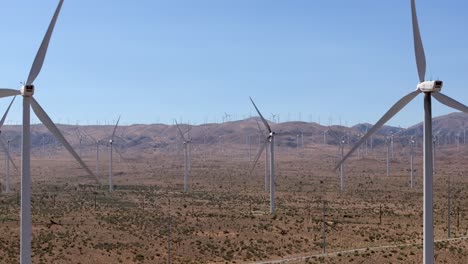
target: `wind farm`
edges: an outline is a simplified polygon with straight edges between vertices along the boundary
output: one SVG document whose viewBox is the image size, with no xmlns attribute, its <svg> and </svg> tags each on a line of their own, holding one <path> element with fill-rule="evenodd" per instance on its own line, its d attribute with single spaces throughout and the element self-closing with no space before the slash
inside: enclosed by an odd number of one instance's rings
<svg viewBox="0 0 468 264">
<path fill-rule="evenodd" d="M 201 0 L 196 6 L 185 0 L 183 6 L 162 2 L 116 3 L 111 7 L 88 0 L 82 2 L 25 0 L 5 4 L 5 14 L 0 19 L 5 37 L 19 40 L 0 42 L 0 108 L 3 112 L 0 126 L 0 263 L 327 263 L 468 263 L 468 143 L 465 136 L 468 123 L 468 98 L 465 89 L 468 38 L 461 35 L 465 3 L 408 0 L 394 3 L 300 1 L 283 3 L 237 1 L 232 3 Z M 10 14 L 23 16 L 14 23 Z"/>
</svg>

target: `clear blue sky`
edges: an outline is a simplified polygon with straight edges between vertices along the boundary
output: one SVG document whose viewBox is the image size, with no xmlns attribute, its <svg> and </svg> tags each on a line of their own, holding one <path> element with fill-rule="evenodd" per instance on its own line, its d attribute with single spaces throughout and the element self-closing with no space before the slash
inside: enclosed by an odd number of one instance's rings
<svg viewBox="0 0 468 264">
<path fill-rule="evenodd" d="M 98 0 L 66 0 L 56 26 L 42 72 L 36 81 L 36 98 L 55 121 L 86 124 L 114 120 L 121 112 L 123 123 L 171 123 L 173 118 L 194 123 L 220 121 L 225 111 L 240 118 L 255 113 L 247 97 L 252 95 L 263 114 L 278 113 L 281 121 L 297 119 L 318 121 L 351 124 L 362 122 L 374 123 L 398 99 L 415 88 L 418 81 L 413 49 L 409 0 L 391 1 L 359 0 L 296 0 L 292 1 L 252 0 L 174 0 L 168 1 L 146 0 L 132 1 Z M 440 78 L 445 82 L 444 93 L 468 104 L 468 38 L 466 33 L 468 2 L 459 0 L 418 0 L 417 4 L 420 26 L 428 63 L 427 78 Z M 2 1 L 0 9 L 0 88 L 20 87 L 19 82 L 25 80 L 34 57 L 58 1 L 54 0 L 19 0 L 15 1 Z M 406 126 L 422 121 L 422 97 L 419 97 L 388 124 Z M 8 120 L 20 121 L 20 104 L 18 99 Z M 434 102 L 434 115 L 449 113 L 450 109 Z M 0 112 L 6 107 L 9 99 L 1 99 Z"/>
</svg>

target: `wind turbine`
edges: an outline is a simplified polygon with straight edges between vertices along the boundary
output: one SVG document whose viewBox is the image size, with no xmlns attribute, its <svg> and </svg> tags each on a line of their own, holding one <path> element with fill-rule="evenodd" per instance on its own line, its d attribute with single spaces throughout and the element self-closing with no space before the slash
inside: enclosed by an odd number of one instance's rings
<svg viewBox="0 0 468 264">
<path fill-rule="evenodd" d="M 269 188 L 269 179 L 270 181 L 269 174 L 269 164 L 268 145 L 266 145 L 265 148 L 266 148 L 265 155 L 265 192 L 268 192 Z M 256 119 L 256 121 L 259 133 L 259 142 L 260 144 L 262 140 L 261 137 L 262 133 L 263 133 L 259 123 Z"/>
<path fill-rule="evenodd" d="M 464 126 L 463 133 L 463 144 L 466 144 L 466 130 Z"/>
<path fill-rule="evenodd" d="M 190 157 L 190 148 L 191 140 L 193 140 L 189 137 L 185 138 L 184 134 L 188 132 L 190 129 L 183 133 L 178 124 L 176 120 L 174 120 L 176 124 L 179 133 L 183 141 L 184 149 L 184 192 L 188 192 L 189 188 L 190 168 L 191 170 Z"/>
<path fill-rule="evenodd" d="M 5 186 L 5 192 L 8 193 L 10 192 L 10 171 L 9 167 L 10 163 L 11 162 L 16 171 L 19 171 L 10 154 L 9 149 L 10 144 L 10 140 L 7 140 L 7 144 L 5 147 L 5 144 L 2 138 L 0 138 L 0 146 L 5 153 L 6 157 L 5 162 L 6 171 Z M 0 121 L 0 135 L 2 131 L 1 128 L 3 125 L 5 121 L 7 115 L 16 97 L 15 95 L 6 110 L 1 120 Z"/>
<path fill-rule="evenodd" d="M 23 113 L 22 117 L 23 121 L 22 132 L 21 189 L 21 214 L 20 218 L 21 222 L 20 227 L 20 264 L 31 264 L 31 247 L 32 231 L 31 208 L 31 186 L 30 163 L 31 146 L 30 133 L 30 109 L 32 108 L 37 117 L 62 144 L 86 171 L 95 178 L 96 181 L 99 185 L 99 181 L 74 150 L 64 137 L 48 115 L 34 98 L 33 95 L 35 90 L 34 81 L 40 72 L 45 58 L 49 42 L 58 16 L 64 0 L 60 0 L 54 14 L 44 38 L 37 53 L 26 82 L 19 90 L 15 89 L 0 89 L 0 97 L 5 97 L 19 95 L 23 95 Z"/>
<path fill-rule="evenodd" d="M 269 163 L 270 167 L 270 175 L 269 179 L 270 187 L 270 213 L 274 215 L 275 213 L 275 174 L 274 151 L 274 138 L 275 132 L 272 131 L 271 128 L 255 104 L 252 98 L 250 98 L 253 105 L 260 117 L 264 125 L 268 132 L 268 134 L 264 142 L 261 146 L 257 154 L 253 165 L 250 172 L 251 174 L 255 167 L 262 153 L 269 143 L 270 157 Z"/>
<path fill-rule="evenodd" d="M 10 154 L 10 140 L 7 140 L 6 153 L 7 157 L 5 161 L 6 163 L 6 179 L 5 183 L 6 187 L 5 192 L 8 193 L 10 192 L 10 162 L 11 162 L 16 171 L 19 172 L 19 171 Z M 1 140 L 2 146 L 5 144 Z"/>
<path fill-rule="evenodd" d="M 390 137 L 391 154 L 391 158 L 393 161 L 394 157 L 394 134 L 392 133 Z"/>
<path fill-rule="evenodd" d="M 344 170 L 344 163 L 343 161 L 340 165 L 340 176 L 341 192 L 343 192 L 345 187 Z M 340 147 L 341 157 L 342 160 L 344 156 L 344 147 L 345 143 L 344 138 L 339 142 Z"/>
<path fill-rule="evenodd" d="M 229 122 L 230 120 L 230 118 L 232 115 L 225 112 L 224 113 L 224 117 L 223 115 L 224 122 Z"/>
<path fill-rule="evenodd" d="M 327 132 L 331 129 L 326 129 L 323 133 L 323 144 L 326 145 L 327 143 Z"/>
<path fill-rule="evenodd" d="M 419 80 L 416 90 L 406 95 L 391 107 L 384 115 L 368 132 L 347 154 L 335 169 L 355 151 L 368 137 L 374 133 L 418 95 L 424 92 L 424 116 L 423 139 L 424 143 L 423 154 L 423 176 L 424 180 L 423 195 L 423 213 L 423 264 L 434 264 L 434 243 L 433 210 L 433 184 L 432 121 L 432 115 L 431 98 L 433 97 L 441 103 L 460 111 L 468 113 L 468 107 L 440 92 L 443 85 L 442 80 L 425 80 L 426 63 L 424 51 L 419 29 L 416 12 L 415 0 L 411 0 L 411 4 L 414 44 Z"/>
<path fill-rule="evenodd" d="M 272 119 L 273 122 L 276 123 L 274 122 L 279 123 L 275 121 L 277 116 L 276 114 L 271 113 Z"/>
<path fill-rule="evenodd" d="M 120 116 L 119 116 L 115 125 L 110 139 L 109 140 L 109 177 L 108 182 L 109 180 L 109 192 L 113 192 L 113 181 L 112 183 L 113 172 L 112 167 L 113 169 L 113 146 L 114 138 L 117 127 L 120 120 Z"/>
</svg>

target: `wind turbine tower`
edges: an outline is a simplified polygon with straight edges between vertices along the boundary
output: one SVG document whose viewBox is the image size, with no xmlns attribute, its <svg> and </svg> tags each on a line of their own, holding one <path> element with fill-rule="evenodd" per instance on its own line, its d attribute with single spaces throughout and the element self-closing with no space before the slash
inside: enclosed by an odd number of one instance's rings
<svg viewBox="0 0 468 264">
<path fill-rule="evenodd" d="M 344 172 L 344 163 L 343 161 L 340 165 L 340 178 L 341 188 L 341 192 L 344 192 L 345 185 Z M 340 141 L 341 159 L 345 158 L 344 157 L 344 147 L 345 143 L 344 139 Z"/>
<path fill-rule="evenodd" d="M 274 151 L 274 140 L 275 132 L 271 128 L 255 104 L 252 98 L 250 98 L 253 105 L 260 117 L 264 125 L 268 132 L 265 140 L 256 156 L 254 163 L 250 172 L 252 172 L 260 157 L 264 149 L 269 145 L 269 149 L 270 153 L 269 158 L 269 169 L 270 175 L 269 179 L 270 187 L 270 212 L 273 216 L 275 213 L 275 174 Z"/>
</svg>

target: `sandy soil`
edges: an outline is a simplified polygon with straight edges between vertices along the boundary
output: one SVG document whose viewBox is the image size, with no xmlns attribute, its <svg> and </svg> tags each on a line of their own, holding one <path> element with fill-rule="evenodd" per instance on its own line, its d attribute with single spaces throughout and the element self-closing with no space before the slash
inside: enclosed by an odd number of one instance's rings
<svg viewBox="0 0 468 264">
<path fill-rule="evenodd" d="M 33 263 L 167 263 L 169 240 L 171 245 L 172 263 L 246 263 L 319 254 L 323 252 L 323 219 L 326 223 L 326 252 L 334 252 L 356 249 L 360 250 L 306 258 L 288 263 L 422 263 L 422 163 L 421 148 L 416 155 L 416 187 L 412 190 L 409 186 L 409 163 L 408 150 L 398 147 L 391 165 L 391 174 L 388 178 L 385 173 L 385 153 L 383 148 L 376 149 L 358 159 L 356 155 L 345 165 L 346 179 L 346 191 L 340 194 L 338 172 L 331 171 L 336 159 L 337 146 L 307 144 L 304 148 L 277 148 L 277 215 L 273 217 L 269 214 L 269 196 L 264 190 L 264 157 L 260 160 L 252 175 L 248 174 L 250 163 L 246 146 L 235 145 L 209 149 L 203 145 L 194 146 L 192 166 L 191 192 L 183 193 L 183 153 L 158 151 L 143 153 L 124 153 L 125 159 L 114 163 L 116 191 L 108 193 L 106 154 L 101 155 L 100 177 L 103 185 L 99 188 L 62 149 L 50 157 L 39 153 L 33 156 Z M 452 201 L 451 222 L 451 237 L 468 236 L 468 146 L 458 148 L 444 146 L 437 154 L 434 207 L 435 225 L 435 239 L 447 238 L 447 183 L 450 175 Z M 17 172 L 12 172 L 12 192 L 0 194 L 0 263 L 19 263 L 19 177 Z M 436 242 L 436 263 L 468 263 L 468 239 Z M 91 168 L 95 168 L 94 151 L 87 148 L 84 152 L 85 159 Z M 4 189 L 4 163 L 0 163 L 2 189 Z M 144 157 L 137 160 L 130 159 L 137 154 Z M 403 246 L 375 248 L 389 245 Z"/>
</svg>

